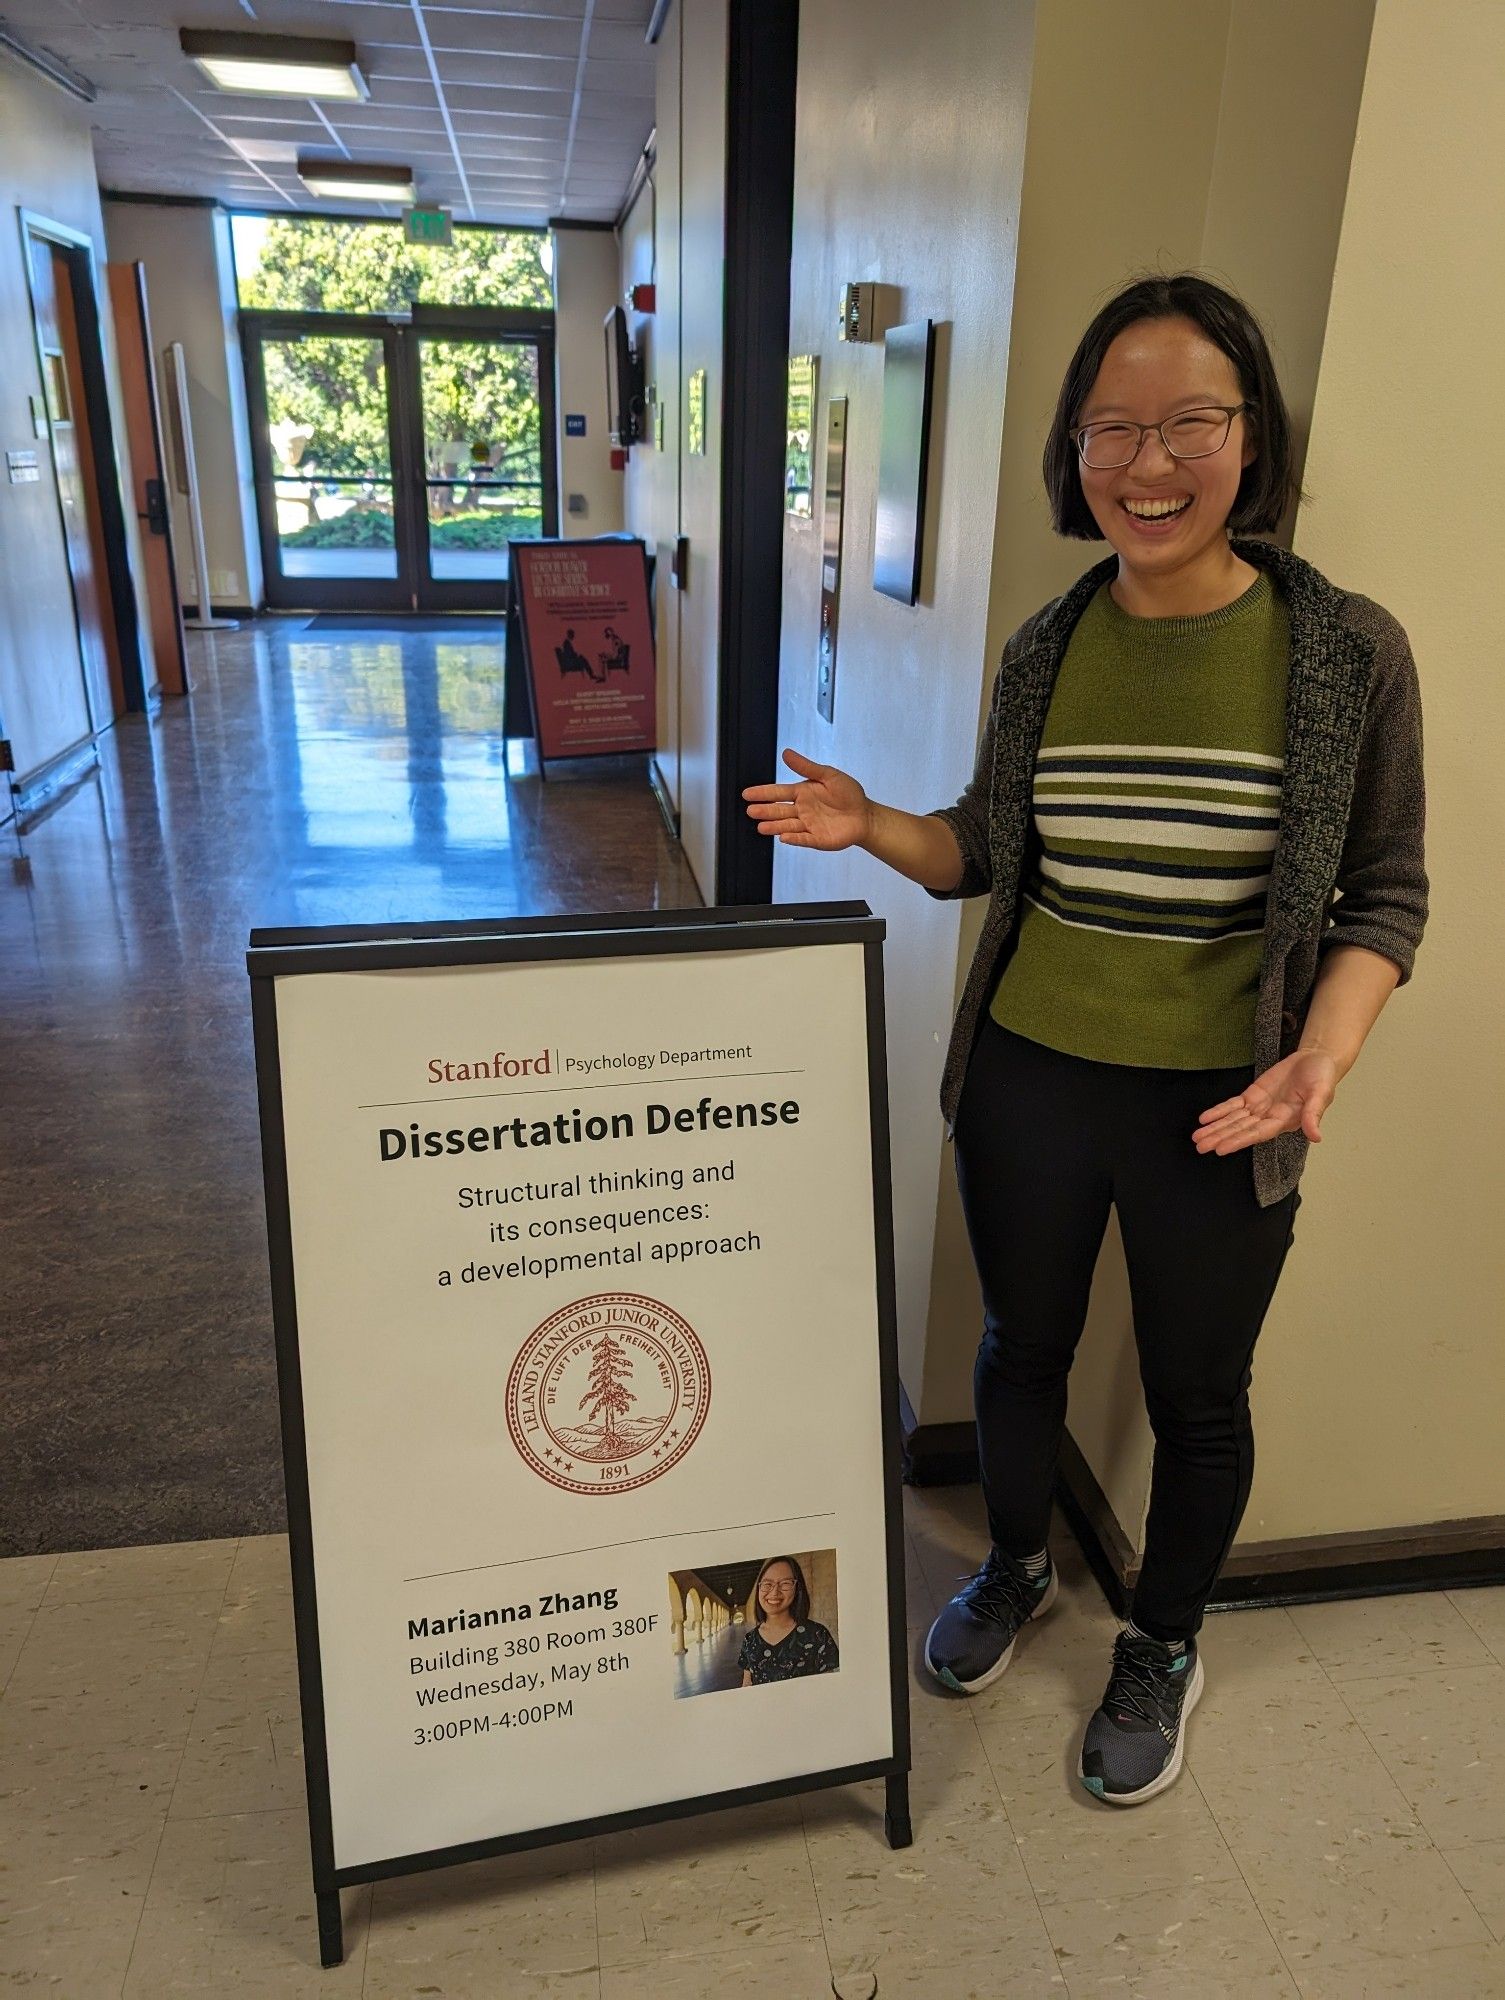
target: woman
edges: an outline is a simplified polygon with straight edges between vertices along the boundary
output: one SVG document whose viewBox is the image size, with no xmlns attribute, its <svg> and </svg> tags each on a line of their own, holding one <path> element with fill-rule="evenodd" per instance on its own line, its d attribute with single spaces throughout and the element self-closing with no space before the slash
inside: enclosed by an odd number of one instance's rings
<svg viewBox="0 0 1505 2000">
<path fill-rule="evenodd" d="M 837 1643 L 825 1627 L 810 1617 L 810 1595 L 801 1567 L 793 1557 L 781 1556 L 764 1562 L 754 1585 L 755 1629 L 744 1637 L 738 1658 L 744 1688 L 839 1670 Z"/>
<path fill-rule="evenodd" d="M 1156 1447 L 1142 1570 L 1102 1703 L 1086 1726 L 1078 1774 L 1097 1799 L 1134 1805 L 1172 1784 L 1183 1764 L 1184 1726 L 1204 1686 L 1196 1634 L 1251 1488 L 1253 1449 L 1248 1400 L 1251 1354 L 1291 1241 L 1304 1155 L 1388 996 L 1409 975 L 1426 916 L 1420 709 L 1414 663 L 1396 619 L 1276 545 L 1242 537 L 1274 531 L 1296 491 L 1287 414 L 1262 331 L 1243 302 L 1194 274 L 1133 282 L 1097 313 L 1068 366 L 1044 455 L 1045 483 L 1059 534 L 1109 543 L 1113 554 L 1023 625 L 1006 645 L 972 781 L 955 805 L 920 817 L 870 800 L 852 776 L 786 751 L 800 782 L 745 792 L 760 831 L 791 845 L 837 850 L 857 844 L 936 895 L 991 898 L 954 1029 L 941 1089 L 986 1316 L 973 1380 L 991 1553 L 932 1625 L 925 1658 L 947 1687 L 975 1694 L 1006 1670 L 1018 1632 L 1056 1597 L 1046 1538 L 1070 1366 L 1110 1205 L 1117 1208 L 1131 1285 L 1140 1369 Z"/>
</svg>

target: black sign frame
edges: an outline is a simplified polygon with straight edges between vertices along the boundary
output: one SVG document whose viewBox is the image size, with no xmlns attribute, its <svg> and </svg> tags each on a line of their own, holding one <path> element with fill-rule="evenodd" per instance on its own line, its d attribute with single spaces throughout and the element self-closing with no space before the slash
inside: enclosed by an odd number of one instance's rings
<svg viewBox="0 0 1505 2000">
<path fill-rule="evenodd" d="M 340 1891 L 364 1883 L 881 1777 L 886 1781 L 884 1832 L 891 1848 L 911 1843 L 908 1779 L 911 1762 L 890 1151 L 882 949 L 886 926 L 861 902 L 488 921 L 253 930 L 247 952 L 252 1008 L 312 1865 L 321 1965 L 339 1964 L 344 1957 Z M 860 943 L 864 956 L 889 1636 L 892 1755 L 866 1763 L 340 1868 L 335 1862 L 280 1066 L 275 981 L 306 972 L 407 969 L 727 950 L 782 949 Z"/>
</svg>

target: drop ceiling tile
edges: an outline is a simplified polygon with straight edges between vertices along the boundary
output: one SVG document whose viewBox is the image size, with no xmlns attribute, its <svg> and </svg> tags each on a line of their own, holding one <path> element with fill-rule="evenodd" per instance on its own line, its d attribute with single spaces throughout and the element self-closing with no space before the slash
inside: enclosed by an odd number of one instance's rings
<svg viewBox="0 0 1505 2000">
<path fill-rule="evenodd" d="M 559 169 L 519 170 L 508 172 L 478 172 L 467 167 L 467 174 L 471 184 L 477 187 L 493 188 L 504 185 L 519 191 L 537 191 L 558 186 L 561 176 Z"/>
<path fill-rule="evenodd" d="M 586 130 L 577 130 L 572 149 L 572 158 L 575 163 L 593 163 L 615 165 L 626 158 L 635 164 L 640 147 L 636 149 L 619 137 L 601 138 Z"/>
<path fill-rule="evenodd" d="M 578 67 L 574 58 L 562 59 L 533 57 L 498 48 L 477 47 L 475 49 L 435 46 L 435 62 L 444 81 L 469 82 L 531 90 L 555 90 L 573 93 Z"/>
<path fill-rule="evenodd" d="M 606 60 L 643 63 L 652 72 L 657 66 L 657 49 L 645 42 L 643 21 L 615 21 L 603 17 L 598 9 L 593 19 L 588 47 L 588 55 Z"/>
<path fill-rule="evenodd" d="M 578 25 L 584 18 L 584 0 L 506 0 L 503 8 L 498 10 L 495 0 L 424 0 L 425 17 L 441 16 L 455 12 L 500 11 L 526 19 L 544 17 L 568 19 Z"/>
<path fill-rule="evenodd" d="M 425 10 L 430 42 L 435 49 L 498 51 L 523 60 L 577 63 L 581 39 L 580 21 L 542 17 L 530 19 L 498 11 L 466 11 L 432 12 Z"/>
<path fill-rule="evenodd" d="M 431 109 L 435 103 L 435 94 L 431 78 L 425 68 L 423 75 L 406 78 L 384 78 L 379 81 L 371 81 L 371 98 L 360 104 L 341 102 L 337 108 L 347 111 L 358 112 L 369 110 L 373 105 L 379 107 Z M 325 106 L 326 110 L 337 107 Z"/>
<path fill-rule="evenodd" d="M 462 157 L 466 173 L 471 179 L 507 177 L 532 180 L 547 178 L 559 179 L 564 171 L 562 158 L 550 156 L 531 156 L 522 160 L 499 159 L 494 157 L 479 159 L 462 149 Z"/>
<path fill-rule="evenodd" d="M 303 136 L 310 145 L 328 142 L 328 131 L 317 119 L 292 116 L 254 115 L 236 115 L 214 121 L 230 136 L 251 136 L 293 133 Z"/>
<path fill-rule="evenodd" d="M 619 98 L 654 100 L 656 93 L 656 73 L 654 64 L 632 64 L 621 62 L 596 60 L 592 58 L 587 61 L 584 78 L 584 90 L 588 93 L 602 93 Z"/>
<path fill-rule="evenodd" d="M 386 82 L 430 82 L 430 73 L 427 56 L 421 47 L 366 43 L 358 46 L 358 58 L 363 72 L 374 91 Z"/>
<path fill-rule="evenodd" d="M 196 88 L 179 85 L 182 95 L 193 110 L 217 124 L 227 124 L 234 120 L 297 119 L 317 123 L 304 98 L 287 98 L 223 93 L 208 87 Z"/>
<path fill-rule="evenodd" d="M 459 137 L 466 159 L 525 159 L 563 155 L 564 136 L 537 132 L 509 133 L 491 131 L 484 134 L 459 133 Z"/>
<path fill-rule="evenodd" d="M 422 36 L 411 6 L 404 0 L 399 4 L 372 4 L 372 0 L 324 0 L 317 6 L 280 7 L 273 12 L 265 0 L 256 0 L 258 10 L 256 26 L 281 32 L 331 35 L 355 40 L 358 46 L 367 42 L 421 47 Z"/>
<path fill-rule="evenodd" d="M 365 144 L 378 135 L 436 135 L 445 138 L 443 123 L 436 106 L 426 118 L 415 109 L 391 110 L 370 106 L 361 114 L 353 114 L 349 108 L 342 107 L 332 113 L 330 121 L 344 142 Z"/>
<path fill-rule="evenodd" d="M 636 126 L 646 114 L 651 119 L 653 108 L 651 101 L 624 97 L 616 92 L 606 92 L 585 88 L 580 93 L 579 115 L 582 121 L 604 126 Z"/>
<path fill-rule="evenodd" d="M 563 136 L 568 130 L 570 121 L 568 115 L 550 111 L 521 111 L 498 104 L 495 108 L 481 108 L 473 110 L 452 108 L 453 123 L 457 133 L 472 132 L 493 134 L 518 131 Z"/>
<path fill-rule="evenodd" d="M 571 90 L 558 90 L 501 84 L 489 87 L 462 82 L 446 82 L 445 90 L 452 112 L 481 111 L 492 114 L 509 111 L 527 114 L 551 114 L 568 119 L 573 107 Z"/>
<path fill-rule="evenodd" d="M 297 142 L 285 139 L 261 138 L 238 140 L 235 150 L 244 159 L 253 161 L 263 165 L 278 163 L 290 166 L 295 163 L 299 150 Z"/>
</svg>

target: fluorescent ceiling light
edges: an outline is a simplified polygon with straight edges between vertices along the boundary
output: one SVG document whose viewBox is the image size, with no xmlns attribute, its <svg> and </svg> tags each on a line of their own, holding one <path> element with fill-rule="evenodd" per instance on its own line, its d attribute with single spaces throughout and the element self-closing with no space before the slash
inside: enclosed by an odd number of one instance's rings
<svg viewBox="0 0 1505 2000">
<path fill-rule="evenodd" d="M 312 194 L 327 198 L 372 202 L 413 204 L 416 198 L 413 170 L 410 166 L 372 164 L 358 161 L 321 159 L 302 156 L 297 161 L 297 175 Z"/>
<path fill-rule="evenodd" d="M 357 63 L 355 43 L 340 40 L 230 31 L 181 29 L 180 46 L 219 89 L 239 94 L 361 101 L 369 98 L 369 90 Z"/>
</svg>

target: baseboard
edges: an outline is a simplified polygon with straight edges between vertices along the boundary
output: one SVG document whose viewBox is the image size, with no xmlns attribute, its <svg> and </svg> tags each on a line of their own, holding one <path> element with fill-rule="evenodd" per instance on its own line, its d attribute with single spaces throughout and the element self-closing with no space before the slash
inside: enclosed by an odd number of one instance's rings
<svg viewBox="0 0 1505 2000">
<path fill-rule="evenodd" d="M 658 765 L 656 754 L 650 753 L 648 760 L 648 772 L 651 791 L 658 806 L 666 830 L 672 839 L 678 842 L 680 837 L 680 817 L 671 800 L 667 784 Z"/>
<path fill-rule="evenodd" d="M 1230 1556 L 1211 1597 L 1211 1611 L 1505 1583 L 1505 1516 L 1485 1516 L 1402 1527 L 1240 1544 Z M 1061 1443 L 1056 1499 L 1109 1604 L 1119 1616 L 1126 1615 L 1139 1572 L 1140 1557 L 1074 1439 L 1067 1432 Z M 972 1483 L 978 1478 L 976 1443 L 970 1424 L 919 1425 L 901 1388 L 905 1483 L 919 1486 Z"/>
<path fill-rule="evenodd" d="M 83 743 L 72 746 L 49 763 L 37 768 L 21 782 L 12 781 L 12 799 L 17 831 L 27 831 L 46 810 L 99 764 L 98 739 L 92 738 Z"/>
<path fill-rule="evenodd" d="M 248 604 L 223 604 L 215 602 L 210 605 L 210 617 L 249 621 L 257 616 L 256 610 Z M 198 616 L 198 606 L 194 604 L 183 604 L 181 608 L 183 619 L 191 619 Z"/>
<path fill-rule="evenodd" d="M 1505 1583 L 1505 1516 L 1498 1515 L 1308 1538 L 1244 1543 L 1232 1552 L 1214 1593 L 1215 1608 L 1328 1600 Z"/>
</svg>

